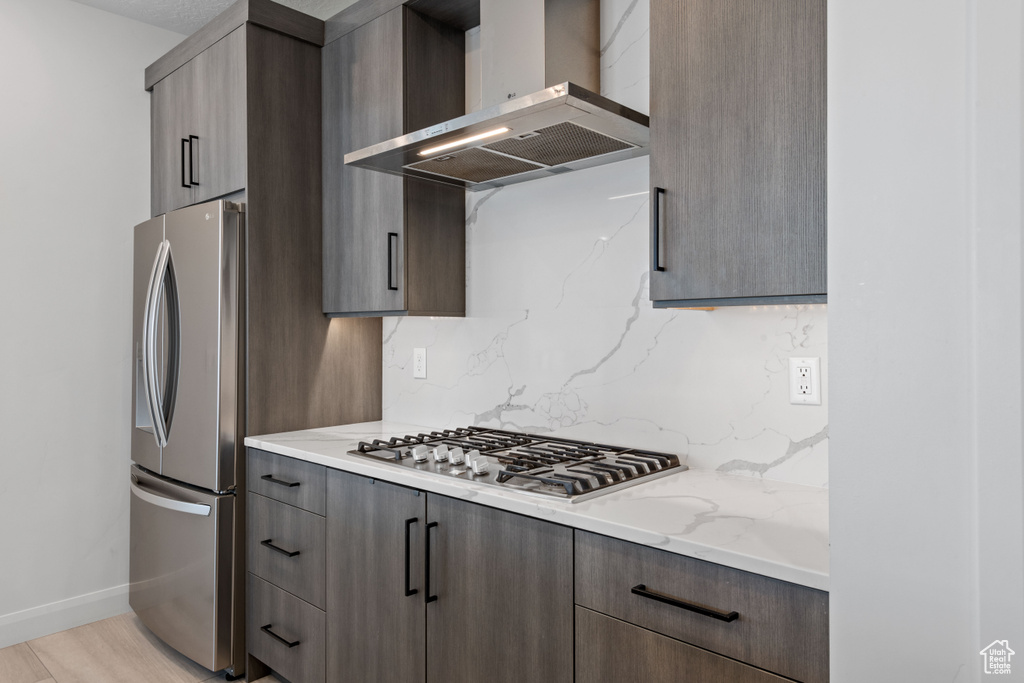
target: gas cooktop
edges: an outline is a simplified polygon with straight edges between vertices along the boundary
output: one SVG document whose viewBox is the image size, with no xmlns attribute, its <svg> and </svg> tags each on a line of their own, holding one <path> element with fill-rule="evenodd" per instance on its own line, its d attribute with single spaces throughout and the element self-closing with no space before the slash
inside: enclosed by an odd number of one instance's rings
<svg viewBox="0 0 1024 683">
<path fill-rule="evenodd" d="M 466 427 L 363 442 L 351 453 L 418 470 L 547 497 L 579 502 L 616 490 L 688 469 L 676 455 L 482 427 Z"/>
</svg>

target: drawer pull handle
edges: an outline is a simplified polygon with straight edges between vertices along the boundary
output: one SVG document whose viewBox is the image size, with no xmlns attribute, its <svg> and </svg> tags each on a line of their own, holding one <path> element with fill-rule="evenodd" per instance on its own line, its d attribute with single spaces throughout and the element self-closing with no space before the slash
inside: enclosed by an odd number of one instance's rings
<svg viewBox="0 0 1024 683">
<path fill-rule="evenodd" d="M 661 602 L 719 620 L 727 622 L 735 621 L 739 617 L 738 613 L 734 611 L 728 612 L 723 612 L 685 601 L 679 599 L 665 594 L 650 590 L 643 584 L 639 584 L 631 589 L 632 593 L 646 598 Z"/>
<path fill-rule="evenodd" d="M 405 520 L 405 547 L 404 570 L 405 577 L 404 592 L 406 597 L 412 596 L 418 593 L 418 589 L 410 588 L 410 546 L 411 526 L 419 521 L 416 517 Z"/>
<path fill-rule="evenodd" d="M 291 482 L 275 478 L 272 474 L 262 475 L 261 479 L 272 483 L 287 487 L 296 487 L 300 485 L 300 482 Z"/>
<path fill-rule="evenodd" d="M 290 648 L 300 645 L 300 641 L 289 641 L 275 633 L 271 629 L 273 624 L 268 624 L 261 627 L 260 629 L 278 641 Z"/>
<path fill-rule="evenodd" d="M 272 539 L 267 539 L 259 542 L 264 546 L 269 548 L 290 558 L 300 555 L 300 551 L 288 551 L 277 546 L 272 543 Z"/>
</svg>

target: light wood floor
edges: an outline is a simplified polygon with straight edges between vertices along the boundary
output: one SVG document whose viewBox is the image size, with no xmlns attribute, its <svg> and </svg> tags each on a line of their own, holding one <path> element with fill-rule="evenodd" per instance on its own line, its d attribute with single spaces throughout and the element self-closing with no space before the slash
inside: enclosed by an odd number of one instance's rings
<svg viewBox="0 0 1024 683">
<path fill-rule="evenodd" d="M 134 614 L 129 613 L 15 645 L 0 650 L 0 683 L 195 683 L 224 680 L 224 674 L 214 674 L 171 649 L 149 632 Z M 274 676 L 268 676 L 259 683 L 278 683 Z"/>
</svg>

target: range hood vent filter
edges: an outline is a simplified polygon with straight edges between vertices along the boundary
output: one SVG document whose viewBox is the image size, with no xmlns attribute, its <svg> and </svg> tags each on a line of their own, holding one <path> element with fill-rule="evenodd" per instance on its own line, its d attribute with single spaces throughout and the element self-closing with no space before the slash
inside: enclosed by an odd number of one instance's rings
<svg viewBox="0 0 1024 683">
<path fill-rule="evenodd" d="M 547 166 L 554 166 L 632 148 L 635 146 L 569 122 L 565 122 L 519 136 L 515 136 L 485 145 L 486 149 L 535 162 Z"/>
<path fill-rule="evenodd" d="M 479 183 L 543 168 L 540 165 L 490 152 L 480 148 L 471 148 L 456 153 L 452 153 L 407 165 L 407 167 L 425 172 L 474 183 Z"/>
</svg>

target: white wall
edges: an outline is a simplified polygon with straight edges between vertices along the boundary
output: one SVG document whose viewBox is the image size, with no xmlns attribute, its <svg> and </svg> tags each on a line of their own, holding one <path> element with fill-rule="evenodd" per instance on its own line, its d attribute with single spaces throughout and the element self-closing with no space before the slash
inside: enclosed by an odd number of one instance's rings
<svg viewBox="0 0 1024 683">
<path fill-rule="evenodd" d="M 828 485 L 828 406 L 827 319 L 825 305 L 722 308 L 713 312 L 653 310 L 648 293 L 649 201 L 648 157 L 468 195 L 467 206 L 467 313 L 465 319 L 384 318 L 384 419 L 438 428 L 475 424 L 544 433 L 555 430 L 573 437 L 679 453 L 691 467 L 726 471 L 819 486 Z M 602 94 L 644 113 L 649 109 L 649 1 L 602 0 Z M 787 357 L 822 357 L 825 401 L 822 406 L 792 406 L 788 400 Z M 415 347 L 428 348 L 428 379 L 413 379 L 410 360 Z M 469 49 L 470 68 L 479 56 L 473 41 Z M 468 92 L 467 103 L 477 103 L 478 93 Z"/>
<path fill-rule="evenodd" d="M 184 37 L 65 0 L 0 0 L 0 306 L 0 642 L 1 646 L 127 610 L 127 570 L 132 226 L 149 217 L 149 95 L 143 89 L 143 69 Z"/>
<path fill-rule="evenodd" d="M 1022 10 L 1020 0 L 830 0 L 829 5 L 829 153 L 831 425 L 831 625 L 832 683 L 972 681 L 983 680 L 981 648 L 1004 638 L 1018 654 L 1011 674 L 999 680 L 1024 680 L 1024 532 L 1021 423 L 1021 353 Z"/>
</svg>

